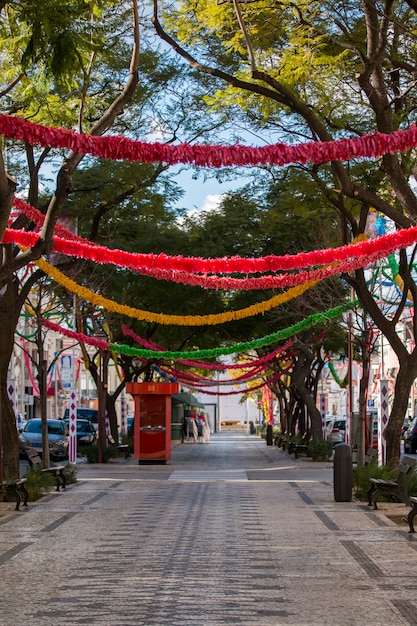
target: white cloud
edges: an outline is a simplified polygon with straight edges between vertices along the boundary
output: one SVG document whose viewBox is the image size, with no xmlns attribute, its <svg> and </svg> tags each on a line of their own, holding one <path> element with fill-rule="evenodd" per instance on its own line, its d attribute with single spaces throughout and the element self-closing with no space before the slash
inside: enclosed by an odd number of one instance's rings
<svg viewBox="0 0 417 626">
<path fill-rule="evenodd" d="M 201 210 L 208 212 L 213 211 L 217 209 L 223 197 L 223 194 L 210 194 L 205 197 Z"/>
</svg>

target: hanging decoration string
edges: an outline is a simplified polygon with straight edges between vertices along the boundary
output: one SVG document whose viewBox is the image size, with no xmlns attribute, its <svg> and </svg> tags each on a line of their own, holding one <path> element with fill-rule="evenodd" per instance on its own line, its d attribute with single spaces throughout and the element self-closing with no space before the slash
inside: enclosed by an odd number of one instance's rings
<svg viewBox="0 0 417 626">
<path fill-rule="evenodd" d="M 81 343 L 85 343 L 104 350 L 110 349 L 119 354 L 148 359 L 211 359 L 223 356 L 240 353 L 263 347 L 289 338 L 298 333 L 302 332 L 315 325 L 327 322 L 338 317 L 358 304 L 356 300 L 349 303 L 337 306 L 325 312 L 315 313 L 287 328 L 266 336 L 250 341 L 214 349 L 187 351 L 158 351 L 136 348 L 122 344 L 115 344 L 89 337 L 83 334 L 72 331 L 46 319 L 42 320 L 43 326 L 60 333 Z"/>
<path fill-rule="evenodd" d="M 202 316 L 188 316 L 159 314 L 137 309 L 126 305 L 122 305 L 96 294 L 67 277 L 50 264 L 42 259 L 38 259 L 35 263 L 42 270 L 69 291 L 99 307 L 133 318 L 164 325 L 198 326 L 209 325 L 215 325 L 245 318 L 263 313 L 274 308 L 299 296 L 315 285 L 319 281 L 309 281 L 303 285 L 297 286 L 262 303 L 255 304 L 240 310 L 217 314 L 210 314 Z"/>
<path fill-rule="evenodd" d="M 20 337 L 24 339 L 31 339 L 35 337 L 37 333 L 37 330 L 29 334 L 25 334 L 21 332 L 16 328 L 15 331 L 16 334 Z"/>
<path fill-rule="evenodd" d="M 365 265 L 378 259 L 385 257 L 399 249 L 407 247 L 417 242 L 417 226 L 383 235 L 378 238 L 364 240 L 340 247 L 299 253 L 295 255 L 269 256 L 254 258 L 232 257 L 212 258 L 169 256 L 163 253 L 159 254 L 131 253 L 116 249 L 111 250 L 84 240 L 71 237 L 54 237 L 54 252 L 89 260 L 102 264 L 111 264 L 151 275 L 158 279 L 160 271 L 163 279 L 168 280 L 170 275 L 175 277 L 177 272 L 184 272 L 188 274 L 222 274 L 239 273 L 246 274 L 294 270 L 309 266 L 332 265 L 336 262 L 351 261 L 355 259 L 362 259 Z M 28 247 L 33 247 L 39 239 L 39 233 L 20 230 L 6 229 L 3 238 L 3 243 L 16 243 Z M 14 202 L 21 206 L 23 202 L 16 198 Z M 244 281 L 236 286 L 243 290 Z M 254 281 L 253 286 L 248 283 L 250 289 L 257 288 Z M 210 287 L 217 288 L 211 282 Z"/>
<path fill-rule="evenodd" d="M 35 396 L 40 396 L 40 391 L 35 379 L 33 372 L 32 365 L 27 351 L 25 345 L 25 338 L 21 336 L 20 340 L 22 345 L 21 347 L 23 354 L 25 362 L 26 367 L 28 372 L 31 384 L 33 388 L 33 392 Z M 46 391 L 47 391 L 52 387 L 53 369 L 49 375 L 47 382 Z"/>
<path fill-rule="evenodd" d="M 178 359 L 178 362 L 189 366 L 204 369 L 210 369 L 218 371 L 233 369 L 241 369 L 250 368 L 257 365 L 262 365 L 267 363 L 273 359 L 279 354 L 284 352 L 294 344 L 293 340 L 289 340 L 281 347 L 268 354 L 261 358 L 244 363 L 244 362 L 229 364 L 210 363 L 202 361 L 181 359 Z M 122 331 L 125 336 L 129 336 L 146 348 L 156 351 L 164 351 L 166 349 L 153 342 L 149 341 L 142 338 L 125 325 L 122 325 Z"/>
<path fill-rule="evenodd" d="M 338 385 L 342 388 L 346 388 L 348 384 L 349 380 L 348 378 L 348 374 L 346 374 L 343 380 L 341 380 L 337 373 L 337 372 L 333 363 L 330 359 L 328 362 L 329 369 L 334 379 Z"/>
<path fill-rule="evenodd" d="M 213 391 L 208 390 L 203 387 L 195 386 L 191 387 L 196 391 L 203 393 L 207 395 L 224 396 L 239 394 L 249 394 L 252 392 L 265 387 L 272 384 L 285 374 L 283 372 L 279 372 L 279 373 L 272 377 L 266 380 L 261 382 L 257 385 L 244 389 L 232 391 L 227 392 Z"/>
<path fill-rule="evenodd" d="M 71 130 L 46 126 L 8 115 L 0 115 L 0 134 L 9 139 L 21 140 L 33 145 L 56 148 L 66 148 L 81 154 L 87 154 L 104 159 L 146 163 L 161 162 L 171 165 L 182 163 L 186 163 L 204 167 L 221 167 L 257 165 L 282 166 L 291 163 L 304 164 L 310 162 L 316 164 L 338 160 L 347 161 L 356 158 L 377 158 L 387 153 L 404 152 L 417 147 L 417 128 L 412 124 L 408 130 L 397 130 L 390 134 L 375 133 L 349 139 L 343 139 L 326 142 L 309 142 L 293 145 L 278 143 L 270 146 L 252 147 L 237 144 L 229 146 L 184 143 L 177 145 L 158 143 L 147 143 L 113 135 L 95 136 L 84 134 L 78 134 Z"/>
<path fill-rule="evenodd" d="M 197 373 L 187 373 L 172 367 L 167 368 L 161 367 L 161 370 L 178 381 L 183 383 L 192 385 L 195 384 L 203 384 L 209 386 L 216 386 L 238 385 L 251 380 L 258 380 L 267 369 L 265 366 L 258 366 L 241 374 L 235 378 L 223 379 L 216 379 L 210 378 L 200 375 Z"/>
</svg>

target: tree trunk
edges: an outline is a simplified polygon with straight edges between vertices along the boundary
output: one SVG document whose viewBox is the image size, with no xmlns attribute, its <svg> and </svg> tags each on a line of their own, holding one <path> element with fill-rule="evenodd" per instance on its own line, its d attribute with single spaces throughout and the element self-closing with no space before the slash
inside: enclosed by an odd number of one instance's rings
<svg viewBox="0 0 417 626">
<path fill-rule="evenodd" d="M 369 382 L 370 366 L 369 332 L 365 331 L 361 342 L 362 364 L 362 375 L 359 384 L 359 408 L 358 423 L 357 446 L 357 461 L 363 465 L 365 461 L 365 443 L 366 439 L 365 426 L 367 422 L 367 395 Z M 371 430 L 369 442 L 369 445 L 372 446 L 372 432 Z"/>
<path fill-rule="evenodd" d="M 311 372 L 311 366 L 315 357 L 308 348 L 303 345 L 302 352 L 297 358 L 291 377 L 292 386 L 306 408 L 311 422 L 311 432 L 312 438 L 319 440 L 323 440 L 322 421 L 320 411 L 316 404 L 310 389 L 307 387 L 306 382 Z"/>
<path fill-rule="evenodd" d="M 3 477 L 10 479 L 19 477 L 19 465 L 18 436 L 16 424 L 16 418 L 7 391 L 7 382 L 8 368 L 13 350 L 14 342 L 14 335 L 16 324 L 15 295 L 14 283 L 11 280 L 6 283 L 6 290 L 0 297 L 0 383 L 1 405 L 1 420 L 3 452 Z"/>
<path fill-rule="evenodd" d="M 409 358 L 407 363 L 400 364 L 395 383 L 395 390 L 392 408 L 389 421 L 385 430 L 386 446 L 386 457 L 388 461 L 396 462 L 400 456 L 400 443 L 402 427 L 408 408 L 409 397 L 412 385 L 417 375 L 417 357 L 415 349 L 413 354 Z"/>
</svg>

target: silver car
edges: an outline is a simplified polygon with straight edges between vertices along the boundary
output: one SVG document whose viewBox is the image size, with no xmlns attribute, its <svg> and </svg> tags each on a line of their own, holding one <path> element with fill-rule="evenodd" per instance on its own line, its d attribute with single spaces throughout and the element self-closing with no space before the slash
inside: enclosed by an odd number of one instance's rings
<svg viewBox="0 0 417 626">
<path fill-rule="evenodd" d="M 327 430 L 328 434 L 327 435 L 327 440 L 331 441 L 333 445 L 345 442 L 346 428 L 346 420 L 336 420 L 328 425 Z"/>
<path fill-rule="evenodd" d="M 50 456 L 51 460 L 62 460 L 68 458 L 69 435 L 67 426 L 63 420 L 55 419 L 47 420 L 48 430 L 48 439 Z M 19 435 L 19 453 L 24 457 L 26 449 L 35 449 L 42 457 L 42 421 L 38 417 L 28 421 Z"/>
</svg>

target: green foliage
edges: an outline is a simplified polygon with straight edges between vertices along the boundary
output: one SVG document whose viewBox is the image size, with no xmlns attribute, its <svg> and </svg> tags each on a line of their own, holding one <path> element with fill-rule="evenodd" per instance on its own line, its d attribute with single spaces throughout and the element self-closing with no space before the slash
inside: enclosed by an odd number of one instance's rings
<svg viewBox="0 0 417 626">
<path fill-rule="evenodd" d="M 25 486 L 29 494 L 28 501 L 35 501 L 37 500 L 56 487 L 56 482 L 53 474 L 47 472 L 43 472 L 41 466 L 35 466 L 37 467 L 27 469 L 24 475 L 26 479 Z M 67 464 L 64 470 L 68 485 L 76 482 L 77 469 L 73 465 Z M 7 497 L 14 501 L 14 497 L 10 496 L 5 487 L 0 489 L 0 500 L 5 501 L 6 497 Z"/>
<path fill-rule="evenodd" d="M 330 459 L 332 455 L 333 451 L 331 442 L 326 440 L 312 439 L 309 443 L 308 447 L 309 453 L 313 459 L 318 460 L 322 460 L 326 461 Z"/>
<path fill-rule="evenodd" d="M 67 463 L 65 466 L 64 470 L 63 470 L 66 477 L 67 484 L 75 484 L 77 481 L 77 467 L 73 464 Z"/>
<path fill-rule="evenodd" d="M 46 2 L 29 1 L 18 3 L 9 3 L 6 14 L 7 18 L 3 24 L 4 30 L 16 36 L 20 32 L 21 67 L 24 71 L 33 70 L 34 65 L 53 76 L 57 82 L 69 83 L 87 63 L 88 58 L 92 51 L 97 49 L 100 42 L 99 30 L 92 20 L 91 5 L 81 0 L 74 0 L 63 3 L 58 0 L 50 0 Z"/>
<path fill-rule="evenodd" d="M 356 498 L 362 501 L 367 501 L 367 492 L 370 486 L 369 479 L 371 478 L 380 478 L 386 480 L 391 480 L 395 481 L 397 477 L 397 470 L 390 465 L 379 466 L 376 458 L 366 465 L 360 464 L 353 470 L 353 491 Z M 409 482 L 410 486 L 412 481 Z"/>
<path fill-rule="evenodd" d="M 54 476 L 51 473 L 43 472 L 41 466 L 37 466 L 34 468 L 28 468 L 25 474 L 27 479 L 25 486 L 29 494 L 29 501 L 34 501 L 38 499 L 54 488 L 56 484 Z"/>
<path fill-rule="evenodd" d="M 353 471 L 353 488 L 355 497 L 362 501 L 367 501 L 367 492 L 370 486 L 369 479 L 372 478 L 379 478 L 385 480 L 397 481 L 398 469 L 391 464 L 379 466 L 376 457 L 370 463 L 365 465 L 359 463 Z M 408 494 L 417 495 L 417 470 L 415 467 L 408 482 Z M 380 498 L 383 500 L 385 496 L 381 495 Z"/>
<path fill-rule="evenodd" d="M 98 463 L 98 445 L 89 446 L 81 447 L 79 451 L 80 455 L 85 456 L 87 460 L 87 462 L 93 464 Z M 103 456 L 103 462 L 106 463 L 112 459 L 118 457 L 118 452 L 117 447 L 114 446 L 104 447 Z"/>
</svg>

